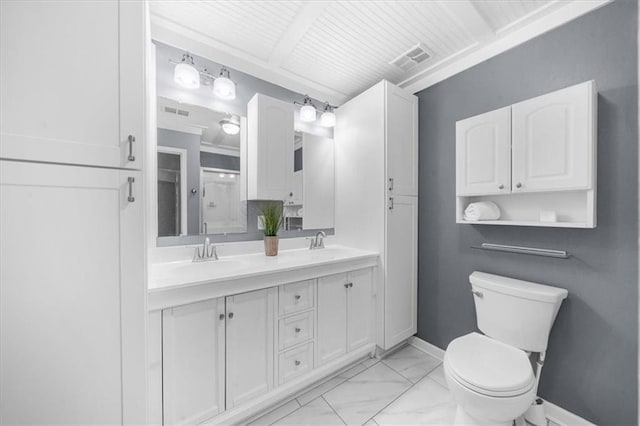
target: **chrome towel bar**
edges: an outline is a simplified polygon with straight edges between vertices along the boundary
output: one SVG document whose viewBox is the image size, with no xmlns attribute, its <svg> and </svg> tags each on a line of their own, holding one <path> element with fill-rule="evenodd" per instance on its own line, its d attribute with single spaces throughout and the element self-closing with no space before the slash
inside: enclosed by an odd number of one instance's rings
<svg viewBox="0 0 640 426">
<path fill-rule="evenodd" d="M 569 254 L 567 251 L 550 249 L 535 248 L 488 243 L 482 243 L 481 246 L 471 246 L 471 248 L 486 250 L 496 251 L 520 254 L 524 254 L 556 258 L 565 259 L 569 258 Z"/>
</svg>

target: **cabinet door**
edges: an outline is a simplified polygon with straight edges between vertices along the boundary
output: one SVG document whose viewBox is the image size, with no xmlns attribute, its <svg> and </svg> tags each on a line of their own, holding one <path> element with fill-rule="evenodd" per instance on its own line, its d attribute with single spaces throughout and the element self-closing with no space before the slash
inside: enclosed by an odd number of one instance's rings
<svg viewBox="0 0 640 426">
<path fill-rule="evenodd" d="M 318 317 L 317 326 L 317 361 L 316 365 L 322 365 L 346 353 L 347 349 L 347 278 L 346 274 L 337 274 L 324 277 L 318 279 L 317 289 L 318 293 L 318 300 L 317 313 Z"/>
<path fill-rule="evenodd" d="M 135 190 L 140 187 L 139 173 L 116 170 L 6 161 L 0 161 L 0 349 L 0 424 L 95 424 L 146 423 L 145 302 L 143 219 L 142 196 L 129 203 L 127 176 L 137 177 Z"/>
<path fill-rule="evenodd" d="M 112 0 L 96 2 L 53 1 L 44 2 L 0 1 L 0 86 L 1 134 L 0 157 L 41 161 L 117 167 L 139 168 L 143 151 L 139 145 L 143 141 L 144 85 L 144 3 Z M 134 151 L 135 161 L 128 161 L 128 138 L 129 133 L 135 137 Z"/>
<path fill-rule="evenodd" d="M 512 192 L 553 191 L 559 190 L 588 189 L 593 188 L 595 149 L 595 124 L 596 96 L 595 83 L 591 81 L 515 104 L 512 108 L 513 122 L 513 138 L 512 143 L 513 169 Z"/>
<path fill-rule="evenodd" d="M 225 332 L 224 299 L 221 298 L 163 310 L 163 403 L 165 424 L 193 424 L 216 415 L 225 409 L 224 397 L 225 373 L 224 369 L 225 355 Z"/>
<path fill-rule="evenodd" d="M 247 108 L 248 137 L 247 162 L 248 198 L 264 200 L 290 200 L 293 189 L 294 123 L 293 104 L 276 99 L 257 93 L 249 102 Z"/>
<path fill-rule="evenodd" d="M 390 198 L 387 213 L 387 239 L 385 251 L 385 302 L 384 307 L 385 323 L 385 350 L 414 334 L 417 330 L 417 239 L 418 235 L 417 222 L 417 216 L 418 210 L 417 197 L 398 197 Z"/>
<path fill-rule="evenodd" d="M 418 196 L 418 102 L 417 97 L 394 85 L 386 82 L 386 147 L 387 169 L 387 184 L 392 194 Z"/>
<path fill-rule="evenodd" d="M 456 122 L 456 195 L 480 195 L 509 193 L 511 178 L 511 107 L 506 107 Z"/>
<path fill-rule="evenodd" d="M 303 177 L 304 187 L 304 208 L 303 229 L 312 229 L 333 228 L 334 222 L 334 140 L 310 134 L 303 134 L 303 161 L 304 173 Z"/>
<path fill-rule="evenodd" d="M 349 352 L 373 341 L 375 320 L 374 313 L 374 286 L 372 269 L 364 269 L 348 273 L 348 305 L 347 309 L 348 315 L 347 325 L 348 347 Z"/>
<path fill-rule="evenodd" d="M 274 359 L 274 299 L 273 295 L 274 289 L 267 289 L 226 297 L 227 323 L 227 345 L 226 362 L 227 380 L 227 410 L 261 395 L 266 393 L 273 388 Z"/>
</svg>

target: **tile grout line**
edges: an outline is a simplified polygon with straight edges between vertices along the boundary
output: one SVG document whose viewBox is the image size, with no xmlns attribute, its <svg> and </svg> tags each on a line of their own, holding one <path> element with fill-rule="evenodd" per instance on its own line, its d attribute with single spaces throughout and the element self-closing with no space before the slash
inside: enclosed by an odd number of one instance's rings
<svg viewBox="0 0 640 426">
<path fill-rule="evenodd" d="M 344 425 L 348 425 L 347 424 L 345 421 L 339 414 L 331 404 L 325 399 L 323 395 L 322 395 L 318 398 L 321 398 L 331 409 L 342 422 Z"/>
<path fill-rule="evenodd" d="M 403 373 L 397 370 L 392 366 L 388 364 L 388 363 L 384 360 L 379 361 L 385 364 L 385 365 L 411 382 L 411 379 L 403 374 Z M 420 378 L 416 383 L 422 380 L 422 379 L 430 374 L 441 365 L 442 365 L 442 362 L 439 362 L 436 366 L 428 370 L 426 374 L 421 377 Z"/>
<path fill-rule="evenodd" d="M 279 417 L 272 422 L 270 422 L 268 426 L 271 426 L 277 422 L 292 414 L 297 411 L 302 407 L 295 397 L 294 399 L 290 401 L 283 404 L 279 407 L 275 409 L 270 412 L 265 414 L 265 416 L 278 409 L 282 407 L 283 407 L 291 402 L 295 401 L 296 404 L 298 404 L 298 407 L 290 412 L 280 417 Z"/>
</svg>

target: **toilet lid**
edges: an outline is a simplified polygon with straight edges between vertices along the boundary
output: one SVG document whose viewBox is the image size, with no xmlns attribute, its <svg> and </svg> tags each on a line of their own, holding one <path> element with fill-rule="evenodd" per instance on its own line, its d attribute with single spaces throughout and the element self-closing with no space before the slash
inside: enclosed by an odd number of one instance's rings
<svg viewBox="0 0 640 426">
<path fill-rule="evenodd" d="M 500 395 L 504 396 L 520 394 L 529 390 L 534 383 L 533 371 L 528 357 L 523 351 L 477 333 L 471 333 L 453 340 L 449 345 L 445 354 L 445 365 L 457 380 L 482 393 L 490 395 Z"/>
</svg>

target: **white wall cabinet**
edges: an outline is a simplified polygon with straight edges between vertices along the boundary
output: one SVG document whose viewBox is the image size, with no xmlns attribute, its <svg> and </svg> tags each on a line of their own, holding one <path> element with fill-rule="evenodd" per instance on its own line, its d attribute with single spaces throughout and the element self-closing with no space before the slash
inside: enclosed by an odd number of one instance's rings
<svg viewBox="0 0 640 426">
<path fill-rule="evenodd" d="M 0 126 L 0 157 L 4 158 L 138 169 L 142 169 L 145 89 L 145 31 L 144 2 L 110 0 L 99 2 L 0 2 L 0 108 L 2 112 Z M 135 138 L 135 143 L 129 144 L 129 135 Z"/>
<path fill-rule="evenodd" d="M 456 186 L 458 223 L 592 228 L 596 226 L 596 157 L 597 93 L 594 80 L 517 103 L 511 106 L 456 122 Z M 500 220 L 470 222 L 464 219 L 463 212 L 468 204 L 477 201 L 492 201 L 498 205 L 502 214 Z M 555 221 L 540 221 L 545 214 L 557 217 Z"/>
<path fill-rule="evenodd" d="M 418 102 L 416 97 L 387 82 L 382 81 L 340 107 L 336 112 L 335 143 L 336 176 L 335 191 L 335 236 L 344 245 L 381 252 L 381 271 L 377 278 L 377 315 L 380 333 L 376 339 L 379 346 L 388 349 L 415 334 L 417 321 L 417 223 L 418 163 Z M 395 235 L 401 235 L 406 238 L 401 241 Z M 397 210 L 392 210 L 391 202 L 397 206 Z M 394 220 L 403 213 L 402 220 Z"/>
<path fill-rule="evenodd" d="M 0 325 L 0 424 L 118 424 L 122 423 L 141 424 L 146 423 L 145 304 L 146 285 L 144 277 L 143 200 L 141 192 L 140 172 L 120 170 L 7 161 L 0 161 L 0 294 L 0 310 L 3 316 Z M 129 178 L 135 179 L 130 188 Z"/>
<path fill-rule="evenodd" d="M 257 93 L 248 103 L 247 110 L 248 135 L 247 140 L 247 195 L 249 200 L 288 200 L 295 198 L 293 176 L 294 138 L 294 113 L 293 104 L 286 102 Z"/>
<path fill-rule="evenodd" d="M 456 122 L 456 191 L 458 195 L 480 195 L 509 193 L 511 189 L 511 107 L 506 107 Z"/>
</svg>

